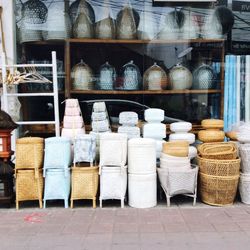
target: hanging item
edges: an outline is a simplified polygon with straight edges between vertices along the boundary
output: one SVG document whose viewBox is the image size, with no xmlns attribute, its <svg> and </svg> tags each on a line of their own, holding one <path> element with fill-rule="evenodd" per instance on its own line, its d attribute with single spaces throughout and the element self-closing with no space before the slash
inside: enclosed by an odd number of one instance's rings
<svg viewBox="0 0 250 250">
<path fill-rule="evenodd" d="M 152 90 L 159 90 L 166 89 L 168 81 L 166 72 L 159 66 L 158 66 L 156 62 L 154 64 L 146 70 L 143 76 L 143 84 L 145 89 Z"/>
<path fill-rule="evenodd" d="M 193 88 L 196 89 L 212 89 L 214 86 L 215 75 L 212 67 L 206 64 L 202 64 L 195 69 L 193 73 Z"/>
<path fill-rule="evenodd" d="M 63 5 L 59 2 L 53 2 L 50 6 L 48 10 L 48 17 L 47 19 L 45 31 L 43 32 L 43 36 L 44 40 L 65 39 L 70 38 L 71 34 L 71 22 L 68 13 L 64 12 L 64 5 Z"/>
<path fill-rule="evenodd" d="M 117 15 L 117 38 L 120 39 L 136 39 L 137 37 L 137 26 L 138 28 L 140 18 L 138 12 L 133 9 L 129 3 L 128 5 L 124 6 L 124 7 Z"/>
<path fill-rule="evenodd" d="M 84 90 L 90 90 L 94 88 L 93 78 L 93 74 L 91 68 L 81 60 L 81 62 L 76 65 L 72 68 L 71 74 L 72 82 L 73 89 Z"/>
<path fill-rule="evenodd" d="M 73 25 L 77 18 L 80 13 L 85 13 L 87 17 L 89 17 L 90 20 L 93 25 L 95 22 L 95 13 L 93 8 L 89 2 L 84 0 L 76 0 L 70 5 L 69 9 L 69 13 L 71 21 L 73 23 Z"/>
<path fill-rule="evenodd" d="M 133 63 L 133 61 L 128 62 L 130 63 L 125 64 L 122 68 L 122 75 L 121 73 L 122 79 L 122 86 L 119 86 L 119 89 L 130 90 L 136 90 L 140 89 L 141 85 L 141 81 L 142 79 L 139 68 Z"/>
<path fill-rule="evenodd" d="M 75 22 L 74 21 L 73 30 L 73 36 L 76 38 L 93 38 L 94 34 L 93 24 L 92 23 L 90 19 L 85 13 L 86 12 L 80 12 L 78 16 Z"/>
<path fill-rule="evenodd" d="M 111 90 L 113 89 L 113 85 L 116 79 L 116 71 L 114 67 L 112 66 L 107 62 L 106 63 L 102 65 L 100 69 L 100 73 L 98 85 L 98 89 L 105 90 Z"/>
<path fill-rule="evenodd" d="M 180 64 L 175 65 L 170 71 L 169 75 L 170 81 L 170 85 L 171 89 L 179 90 L 190 89 L 192 86 L 192 75 L 188 68 L 185 67 Z"/>
<path fill-rule="evenodd" d="M 198 24 L 194 21 L 194 19 L 193 15 L 189 12 L 184 14 L 184 19 L 183 24 L 180 30 L 180 38 L 183 39 L 195 39 L 199 37 L 199 28 Z"/>
</svg>

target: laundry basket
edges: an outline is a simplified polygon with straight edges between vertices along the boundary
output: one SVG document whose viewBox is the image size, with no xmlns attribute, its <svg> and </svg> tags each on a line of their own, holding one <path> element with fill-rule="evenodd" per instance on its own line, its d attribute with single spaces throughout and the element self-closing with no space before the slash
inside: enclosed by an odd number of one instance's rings
<svg viewBox="0 0 250 250">
<path fill-rule="evenodd" d="M 96 196 L 98 188 L 99 178 L 98 172 L 99 168 L 98 166 L 93 166 L 95 167 L 73 167 L 72 170 L 71 183 L 72 187 L 71 192 L 71 208 L 73 208 L 73 204 L 74 200 L 87 199 L 92 199 L 93 203 L 93 208 L 96 208 Z"/>
<path fill-rule="evenodd" d="M 43 185 L 43 180 L 42 171 L 40 168 L 38 171 L 38 175 L 36 178 L 35 174 L 35 170 L 21 170 L 17 169 L 15 174 L 16 180 L 16 209 L 19 209 L 19 202 L 22 201 L 35 200 L 39 200 L 39 205 L 41 209 L 42 207 Z"/>
<path fill-rule="evenodd" d="M 123 209 L 124 205 L 124 201 L 127 187 L 127 166 L 119 167 L 121 166 L 102 166 L 100 170 L 100 207 L 102 207 L 102 200 L 112 199 L 116 199 L 121 200 L 121 206 Z"/>
<path fill-rule="evenodd" d="M 250 144 L 240 144 L 239 146 L 239 150 L 242 162 L 241 163 L 241 168 L 243 173 L 250 173 Z"/>
<path fill-rule="evenodd" d="M 250 204 L 250 174 L 241 173 L 240 175 L 239 186 L 239 190 L 242 202 L 246 204 Z"/>
</svg>

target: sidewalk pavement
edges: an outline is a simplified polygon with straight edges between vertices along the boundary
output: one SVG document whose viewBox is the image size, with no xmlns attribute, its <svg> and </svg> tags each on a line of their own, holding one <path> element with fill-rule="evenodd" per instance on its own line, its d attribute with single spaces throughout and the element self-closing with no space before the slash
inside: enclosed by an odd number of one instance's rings
<svg viewBox="0 0 250 250">
<path fill-rule="evenodd" d="M 20 210 L 16 211 L 14 208 L 8 209 L 0 208 L 0 250 L 45 250 L 49 249 L 56 250 L 112 250 L 170 250 L 174 249 L 183 250 L 189 249 L 194 250 L 233 250 L 250 249 L 250 207 L 241 203 L 237 203 L 232 206 L 226 207 L 213 207 L 198 202 L 197 206 L 193 208 L 191 199 L 186 198 L 180 201 L 174 198 L 170 208 L 167 208 L 165 203 L 161 202 L 157 207 L 148 209 L 137 209 L 126 206 L 123 210 L 119 206 L 119 202 L 114 201 L 113 203 L 104 202 L 104 208 L 91 209 L 91 202 L 85 201 L 80 201 L 76 202 L 76 208 L 72 209 L 63 209 L 63 202 L 49 202 L 47 209 L 38 209 L 38 203 L 34 202 L 28 203 L 24 202 L 20 204 Z"/>
</svg>

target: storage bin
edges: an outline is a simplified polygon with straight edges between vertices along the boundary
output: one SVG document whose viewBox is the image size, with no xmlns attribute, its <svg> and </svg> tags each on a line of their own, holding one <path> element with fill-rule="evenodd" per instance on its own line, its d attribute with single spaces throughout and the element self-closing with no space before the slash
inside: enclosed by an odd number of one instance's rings
<svg viewBox="0 0 250 250">
<path fill-rule="evenodd" d="M 192 124 L 188 122 L 175 122 L 170 124 L 170 129 L 172 132 L 179 133 L 189 132 L 192 128 Z"/>
<path fill-rule="evenodd" d="M 144 117 L 147 122 L 160 122 L 164 121 L 164 110 L 156 108 L 149 108 L 151 109 L 146 109 L 144 113 Z"/>
<path fill-rule="evenodd" d="M 140 138 L 137 138 L 129 140 L 128 145 L 128 172 L 134 174 L 145 174 L 154 173 L 156 170 L 156 144 L 155 140 L 151 139 Z"/>
<path fill-rule="evenodd" d="M 160 160 L 160 167 L 163 168 L 180 168 L 185 167 L 183 168 L 190 167 L 190 159 L 186 157 L 182 157 L 184 159 L 181 159 L 181 157 L 176 157 L 178 158 L 176 159 L 165 159 L 161 157 Z"/>
<path fill-rule="evenodd" d="M 196 205 L 197 187 L 198 166 L 193 165 L 186 169 L 180 168 L 182 169 L 174 168 L 165 169 L 159 168 L 157 170 L 161 185 L 166 195 L 167 199 L 167 205 L 170 206 L 170 198 L 173 196 L 181 194 L 192 197 L 194 198 L 193 205 Z"/>
<path fill-rule="evenodd" d="M 64 200 L 64 204 L 65 208 L 68 208 L 68 202 L 70 191 L 70 169 L 47 169 L 45 172 L 45 180 L 44 201 L 44 208 L 46 208 L 46 201 L 49 200 L 57 200 L 61 199 Z"/>
<path fill-rule="evenodd" d="M 99 165 L 102 166 L 108 165 L 115 166 L 122 166 L 126 165 L 127 159 L 127 136 L 126 134 L 114 133 L 106 133 L 100 135 L 100 161 Z"/>
<path fill-rule="evenodd" d="M 136 208 L 148 208 L 153 207 L 157 205 L 157 178 L 156 173 L 153 173 L 149 174 L 128 174 L 128 190 L 129 206 Z"/>
<path fill-rule="evenodd" d="M 240 144 L 239 147 L 239 151 L 241 158 L 241 169 L 243 173 L 250 173 L 250 144 Z"/>
<path fill-rule="evenodd" d="M 195 135 L 192 133 L 172 133 L 174 134 L 170 134 L 169 137 L 169 141 L 179 141 L 179 140 L 183 141 L 187 141 L 190 143 L 188 144 L 193 144 L 195 141 Z"/>
<path fill-rule="evenodd" d="M 47 169 L 56 168 L 60 168 L 66 172 L 68 167 L 71 165 L 71 142 L 69 139 L 60 137 L 53 137 L 45 139 L 45 146 L 44 167 L 44 177 Z"/>
<path fill-rule="evenodd" d="M 42 169 L 38 169 L 38 175 L 36 176 L 35 170 L 22 170 L 18 169 L 15 174 L 16 180 L 16 209 L 19 209 L 19 201 L 38 200 L 39 202 L 39 207 L 42 208 L 43 185 L 43 183 Z"/>
<path fill-rule="evenodd" d="M 102 207 L 102 202 L 103 200 L 112 199 L 116 199 L 121 200 L 121 205 L 122 209 L 124 206 L 124 202 L 127 186 L 127 166 L 117 167 L 119 166 L 101 166 L 100 169 L 100 207 Z"/>
<path fill-rule="evenodd" d="M 132 112 L 126 111 L 125 112 L 121 112 L 119 115 L 119 123 L 123 125 L 130 126 L 137 125 L 138 121 L 138 114 L 136 112 Z"/>
<path fill-rule="evenodd" d="M 118 127 L 118 133 L 123 133 L 127 135 L 128 139 L 137 138 L 141 137 L 140 136 L 140 128 L 136 126 L 122 126 L 124 125 Z"/>
<path fill-rule="evenodd" d="M 93 207 L 94 208 L 96 208 L 96 197 L 98 188 L 99 178 L 98 172 L 99 168 L 98 166 L 94 166 L 92 167 L 73 167 L 72 169 L 71 184 L 71 208 L 73 208 L 73 204 L 74 200 L 87 199 L 92 199 Z"/>
<path fill-rule="evenodd" d="M 143 129 L 143 137 L 145 138 L 149 138 L 158 139 L 158 140 L 162 139 L 166 137 L 166 125 L 161 123 L 146 123 L 148 124 L 144 124 Z"/>
</svg>

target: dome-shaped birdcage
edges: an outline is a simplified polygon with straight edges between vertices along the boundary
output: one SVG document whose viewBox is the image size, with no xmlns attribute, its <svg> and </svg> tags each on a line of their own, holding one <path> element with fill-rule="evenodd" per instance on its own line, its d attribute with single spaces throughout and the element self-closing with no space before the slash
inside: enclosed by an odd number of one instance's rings
<svg viewBox="0 0 250 250">
<path fill-rule="evenodd" d="M 190 89 L 192 86 L 192 74 L 189 69 L 180 64 L 178 64 L 171 69 L 169 74 L 170 84 L 171 89 L 179 90 Z"/>
<path fill-rule="evenodd" d="M 115 20 L 108 16 L 108 17 L 96 23 L 95 30 L 96 38 L 101 39 L 115 39 L 116 35 L 116 27 Z"/>
<path fill-rule="evenodd" d="M 37 24 L 45 23 L 46 21 L 48 10 L 45 4 L 39 0 L 29 0 L 23 4 L 22 7 L 21 11 L 22 13 L 22 18 L 25 18 L 26 23 Z"/>
<path fill-rule="evenodd" d="M 144 88 L 150 90 L 159 90 L 166 89 L 168 81 L 166 72 L 159 66 L 158 67 L 157 63 L 153 63 L 155 64 L 153 65 L 146 70 L 143 76 L 143 80 Z"/>
<path fill-rule="evenodd" d="M 95 13 L 93 8 L 90 3 L 84 0 L 76 0 L 70 5 L 69 12 L 70 18 L 72 23 L 74 24 L 79 14 L 83 12 L 90 18 L 90 20 L 92 23 L 93 25 L 95 22 Z"/>
<path fill-rule="evenodd" d="M 91 68 L 85 63 L 81 60 L 81 62 L 74 66 L 71 71 L 71 76 L 73 89 L 82 90 L 89 90 L 94 89 L 93 74 Z"/>
<path fill-rule="evenodd" d="M 99 80 L 97 84 L 97 88 L 103 90 L 112 90 L 116 79 L 116 71 L 114 67 L 112 66 L 107 62 L 100 67 L 100 71 Z"/>
<path fill-rule="evenodd" d="M 128 90 L 137 90 L 141 88 L 141 83 L 142 79 L 141 74 L 139 68 L 132 62 L 134 61 L 130 61 L 130 62 L 126 64 L 122 67 L 122 71 L 121 75 L 122 79 L 122 84 L 121 89 Z"/>
<path fill-rule="evenodd" d="M 193 73 L 193 88 L 196 89 L 211 89 L 214 87 L 214 83 L 215 77 L 214 71 L 212 67 L 206 64 L 202 64 L 195 69 Z"/>
<path fill-rule="evenodd" d="M 184 13 L 184 19 L 183 24 L 180 30 L 180 38 L 183 39 L 195 39 L 199 37 L 200 33 L 199 26 L 197 22 L 195 22 L 194 17 L 189 11 L 188 13 Z"/>
<path fill-rule="evenodd" d="M 73 26 L 73 36 L 76 38 L 93 38 L 94 36 L 94 30 L 93 25 L 90 19 L 85 13 L 86 12 L 81 12 L 76 19 Z"/>
</svg>

